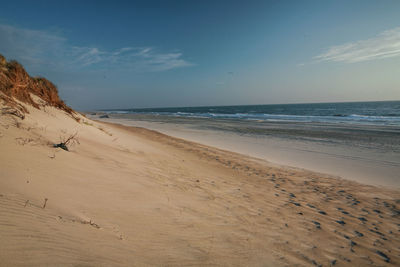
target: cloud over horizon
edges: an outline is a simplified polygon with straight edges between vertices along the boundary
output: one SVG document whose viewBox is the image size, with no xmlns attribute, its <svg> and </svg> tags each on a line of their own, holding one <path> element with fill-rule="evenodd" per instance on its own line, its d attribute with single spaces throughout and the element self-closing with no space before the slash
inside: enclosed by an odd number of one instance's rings
<svg viewBox="0 0 400 267">
<path fill-rule="evenodd" d="M 59 35 L 40 30 L 25 29 L 7 25 L 0 24 L 0 34 L 1 38 L 0 47 L 0 52 L 9 59 L 15 59 L 34 68 L 39 68 L 43 64 L 58 69 L 102 69 L 106 68 L 123 69 L 128 71 L 149 72 L 165 71 L 178 68 L 195 65 L 183 59 L 183 54 L 179 52 L 163 53 L 158 51 L 152 47 L 125 47 L 113 50 L 107 50 L 96 47 L 75 46 L 71 45 L 67 39 Z"/>
<path fill-rule="evenodd" d="M 343 44 L 330 47 L 327 51 L 314 57 L 315 60 L 320 61 L 342 62 L 349 63 L 353 63 L 371 60 L 375 60 L 394 57 L 400 56 L 400 27 L 384 31 L 372 38 Z"/>
</svg>

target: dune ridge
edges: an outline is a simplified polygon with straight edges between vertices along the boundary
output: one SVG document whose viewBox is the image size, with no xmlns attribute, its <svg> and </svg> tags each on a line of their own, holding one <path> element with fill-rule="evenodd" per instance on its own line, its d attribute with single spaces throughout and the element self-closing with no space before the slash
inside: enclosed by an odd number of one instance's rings
<svg viewBox="0 0 400 267">
<path fill-rule="evenodd" d="M 0 110 L 9 109 L 12 102 L 25 109 L 23 118 L 11 112 L 4 112 L 0 118 L 0 266 L 7 266 L 262 266 L 398 266 L 400 262 L 400 194 L 398 190 L 361 184 L 305 170 L 275 165 L 265 161 L 169 136 L 150 130 L 95 121 L 51 103 L 46 104 L 46 98 L 31 92 L 24 86 L 35 105 L 11 95 L 0 99 Z M 67 151 L 52 146 L 75 132 L 79 141 Z"/>
<path fill-rule="evenodd" d="M 4 56 L 0 54 L 0 92 L 3 92 L 0 96 L 4 103 L 4 104 L 18 109 L 23 114 L 29 111 L 22 105 L 18 104 L 15 100 L 18 100 L 24 103 L 26 103 L 36 108 L 39 108 L 41 104 L 55 107 L 64 111 L 73 116 L 76 113 L 59 98 L 57 87 L 51 82 L 43 77 L 32 77 L 29 75 L 21 64 L 14 60 L 7 62 Z M 33 100 L 32 95 L 39 97 L 42 101 L 40 102 Z"/>
</svg>

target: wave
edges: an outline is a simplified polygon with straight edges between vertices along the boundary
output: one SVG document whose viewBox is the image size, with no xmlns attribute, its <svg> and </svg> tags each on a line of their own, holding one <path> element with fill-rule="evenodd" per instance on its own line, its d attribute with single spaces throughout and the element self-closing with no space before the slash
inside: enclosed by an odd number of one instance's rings
<svg viewBox="0 0 400 267">
<path fill-rule="evenodd" d="M 130 114 L 131 112 L 124 110 L 103 110 L 105 111 L 100 111 L 108 114 Z"/>
<path fill-rule="evenodd" d="M 110 111 L 109 113 L 123 114 L 124 113 L 161 116 L 159 115 L 187 118 L 219 119 L 231 119 L 248 120 L 271 121 L 301 122 L 349 123 L 371 124 L 394 125 L 400 126 L 400 116 L 375 116 L 356 114 L 352 114 L 348 115 L 344 114 L 335 114 L 326 116 L 316 115 L 305 115 L 283 114 L 253 113 L 236 113 L 232 114 L 226 113 L 204 112 L 184 112 L 180 111 L 176 112 L 168 112 L 124 111 Z"/>
</svg>

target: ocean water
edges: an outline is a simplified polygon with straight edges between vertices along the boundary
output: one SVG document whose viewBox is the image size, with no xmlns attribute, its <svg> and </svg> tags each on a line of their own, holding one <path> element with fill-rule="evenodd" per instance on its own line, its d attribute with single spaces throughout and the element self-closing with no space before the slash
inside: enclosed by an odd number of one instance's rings
<svg viewBox="0 0 400 267">
<path fill-rule="evenodd" d="M 359 124 L 389 126 L 400 126 L 400 101 L 380 101 L 378 102 L 357 102 L 335 103 L 292 104 L 260 105 L 234 106 L 219 106 L 197 107 L 159 108 L 136 109 L 104 110 L 108 113 L 124 114 L 163 115 L 176 117 L 195 118 L 223 119 L 232 120 L 243 120 L 266 121 L 277 122 L 281 121 L 286 122 L 314 122 L 344 124 Z"/>
</svg>

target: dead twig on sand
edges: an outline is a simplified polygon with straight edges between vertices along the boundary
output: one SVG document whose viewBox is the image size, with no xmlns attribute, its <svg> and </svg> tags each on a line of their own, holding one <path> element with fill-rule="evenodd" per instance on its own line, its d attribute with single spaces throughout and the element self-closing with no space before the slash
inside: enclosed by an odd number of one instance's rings
<svg viewBox="0 0 400 267">
<path fill-rule="evenodd" d="M 46 206 L 48 199 L 46 197 L 45 200 L 44 204 L 42 208 L 44 209 Z"/>
<path fill-rule="evenodd" d="M 80 144 L 78 139 L 76 138 L 77 134 L 77 131 L 76 133 L 69 136 L 68 138 L 61 142 L 57 144 L 55 144 L 52 146 L 56 148 L 58 147 L 64 150 L 69 151 L 68 146 L 69 145 Z"/>
</svg>

